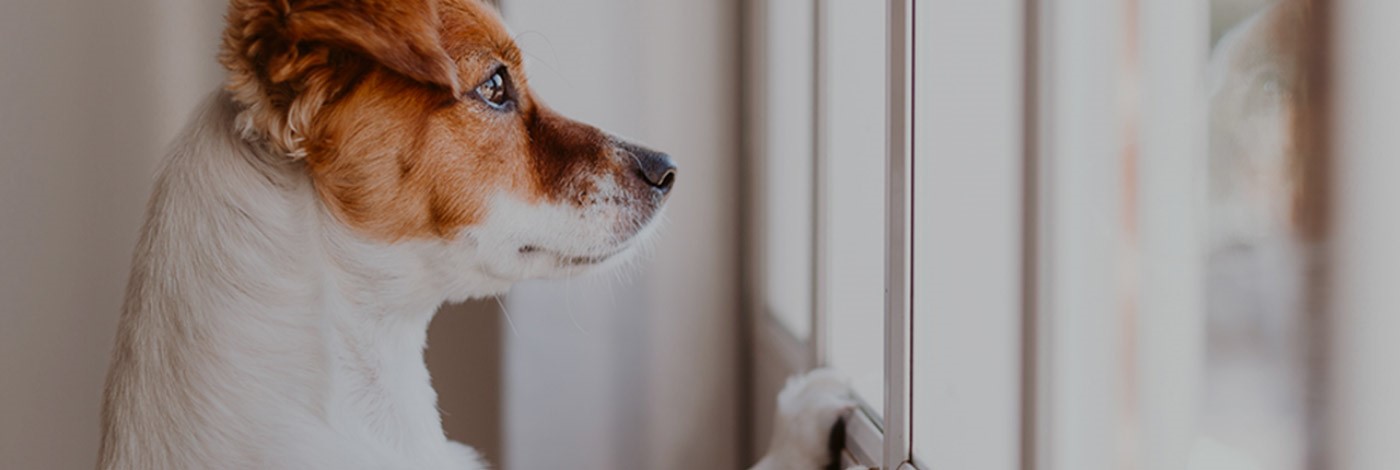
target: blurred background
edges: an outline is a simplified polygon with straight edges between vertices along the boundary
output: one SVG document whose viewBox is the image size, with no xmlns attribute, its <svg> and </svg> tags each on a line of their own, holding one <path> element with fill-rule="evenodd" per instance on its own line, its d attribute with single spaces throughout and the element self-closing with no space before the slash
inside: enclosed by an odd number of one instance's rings
<svg viewBox="0 0 1400 470">
<path fill-rule="evenodd" d="M 1396 227 L 1373 216 L 1376 206 L 1392 207 L 1377 169 L 1396 169 L 1386 127 L 1400 102 L 1366 100 L 1398 71 L 1377 48 L 1397 8 L 1344 0 L 1322 17 L 1316 0 L 985 0 L 921 0 L 919 48 L 918 159 L 915 223 L 927 224 L 908 260 L 915 282 L 910 382 L 913 458 L 929 468 L 1279 470 L 1384 469 L 1384 460 L 1346 460 L 1386 448 L 1396 407 L 1383 392 L 1398 389 L 1382 348 L 1398 315 L 1384 275 L 1395 251 L 1377 250 Z M 500 0 L 503 15 L 524 52 L 532 88 L 562 113 L 669 152 L 682 172 L 656 247 L 638 266 L 589 278 L 519 284 L 508 295 L 445 307 L 431 326 L 427 355 L 449 436 L 478 448 L 498 469 L 744 468 L 766 447 L 774 395 L 788 374 L 821 364 L 851 377 L 871 422 L 889 424 L 891 332 L 887 328 L 886 107 L 886 3 L 827 0 Z M 222 84 L 216 59 L 224 0 L 5 0 L 0 5 L 0 469 L 90 468 L 96 458 L 101 391 L 130 260 L 156 166 L 197 103 Z M 1329 30 L 1321 17 L 1359 27 Z"/>
</svg>

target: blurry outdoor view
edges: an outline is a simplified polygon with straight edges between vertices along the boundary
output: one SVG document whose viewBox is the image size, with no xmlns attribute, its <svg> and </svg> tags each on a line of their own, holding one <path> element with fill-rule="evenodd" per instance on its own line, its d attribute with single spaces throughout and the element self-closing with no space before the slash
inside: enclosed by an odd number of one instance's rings
<svg viewBox="0 0 1400 470">
<path fill-rule="evenodd" d="M 1206 354 L 1198 436 L 1193 444 L 1192 468 L 1196 470 L 1291 470 L 1305 468 L 1309 455 L 1309 343 L 1307 323 L 1309 248 L 1307 220 L 1299 211 L 1304 206 L 1303 153 L 1298 151 L 1294 121 L 1301 107 L 1300 39 L 1302 35 L 1303 2 L 1259 0 L 1211 0 L 1212 51 L 1207 80 L 1209 99 L 1209 204 L 1206 294 L 1207 321 Z"/>
</svg>

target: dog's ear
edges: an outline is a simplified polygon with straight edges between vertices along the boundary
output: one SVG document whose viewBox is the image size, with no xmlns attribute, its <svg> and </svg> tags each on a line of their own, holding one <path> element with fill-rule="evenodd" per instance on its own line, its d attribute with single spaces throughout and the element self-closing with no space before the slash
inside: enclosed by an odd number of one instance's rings
<svg viewBox="0 0 1400 470">
<path fill-rule="evenodd" d="M 231 68 L 241 66 L 254 69 L 234 72 L 251 72 L 270 85 L 302 79 L 311 67 L 324 64 L 331 52 L 337 50 L 361 55 L 409 78 L 448 89 L 457 94 L 460 88 L 455 64 L 444 48 L 438 32 L 440 23 L 434 0 L 232 0 L 228 16 L 229 28 L 225 36 L 225 64 Z"/>
<path fill-rule="evenodd" d="M 314 120 L 323 106 L 348 89 L 366 67 L 379 66 L 415 81 L 450 90 L 455 97 L 461 93 L 454 60 L 447 53 L 439 35 L 440 20 L 436 11 L 436 0 L 231 0 L 220 60 L 230 72 L 227 88 L 234 100 L 242 105 L 236 125 L 245 138 L 260 138 L 293 158 L 306 157 L 304 142 Z"/>
</svg>

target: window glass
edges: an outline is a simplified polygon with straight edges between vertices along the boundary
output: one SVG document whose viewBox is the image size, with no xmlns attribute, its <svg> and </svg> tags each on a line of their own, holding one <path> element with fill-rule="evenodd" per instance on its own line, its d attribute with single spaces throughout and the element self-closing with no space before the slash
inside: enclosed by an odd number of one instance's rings
<svg viewBox="0 0 1400 470">
<path fill-rule="evenodd" d="M 1304 319 L 1308 244 L 1306 218 L 1295 217 L 1304 193 L 1297 178 L 1304 166 L 1293 129 L 1302 84 L 1296 65 L 1302 28 L 1301 2 L 1274 3 L 1256 0 L 1212 0 L 1214 45 L 1209 70 L 1210 140 L 1205 295 L 1206 317 L 1205 360 L 1198 433 L 1192 444 L 1191 469 L 1292 470 L 1305 468 L 1308 448 Z"/>
<path fill-rule="evenodd" d="M 814 10 L 812 2 L 799 0 L 774 0 L 767 3 L 766 74 L 764 86 L 764 134 L 766 154 L 760 190 L 764 199 L 763 256 L 764 283 L 769 311 L 791 332 L 801 340 L 810 335 L 813 292 L 814 166 Z"/>
<path fill-rule="evenodd" d="M 822 16 L 824 40 L 822 101 L 824 117 L 822 138 L 826 156 L 823 177 L 825 189 L 825 246 L 826 303 L 830 364 L 850 377 L 858 394 L 879 414 L 883 405 L 885 241 L 885 137 L 886 133 L 885 2 L 827 1 Z"/>
</svg>

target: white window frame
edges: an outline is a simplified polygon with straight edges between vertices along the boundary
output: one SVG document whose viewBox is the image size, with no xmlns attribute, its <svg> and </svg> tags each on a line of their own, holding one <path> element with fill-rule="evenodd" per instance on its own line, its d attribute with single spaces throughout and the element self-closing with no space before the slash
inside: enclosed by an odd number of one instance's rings
<svg viewBox="0 0 1400 470">
<path fill-rule="evenodd" d="M 915 33 L 914 0 L 891 0 L 888 7 L 887 74 L 886 220 L 885 379 L 883 442 L 881 466 L 912 467 L 911 367 L 913 350 L 912 300 L 914 223 L 913 204 L 914 123 L 915 61 L 914 43 Z M 851 443 L 861 443 L 854 438 Z"/>
<path fill-rule="evenodd" d="M 913 219 L 912 206 L 913 118 L 914 0 L 888 1 L 887 75 L 886 220 L 886 270 L 884 366 L 886 381 L 883 410 L 877 423 L 869 413 L 858 413 L 847 425 L 846 463 L 884 467 L 884 462 L 899 462 L 898 468 L 922 468 L 912 458 L 912 327 Z M 826 205 L 824 179 L 827 155 L 820 131 L 825 128 L 822 71 L 826 58 L 824 30 L 825 0 L 814 0 L 816 26 L 812 46 L 815 82 L 813 102 L 816 113 L 812 124 L 817 131 L 813 149 L 815 188 L 813 263 L 819 274 L 812 277 L 814 295 L 809 339 L 796 338 L 771 317 L 761 280 L 765 278 L 762 256 L 750 256 L 750 304 L 754 322 L 750 325 L 758 364 L 751 384 L 755 424 L 752 446 L 759 449 L 768 430 L 769 403 L 782 379 L 774 374 L 784 375 L 827 363 L 826 306 L 820 293 L 824 287 Z M 748 99 L 749 151 L 760 158 L 750 159 L 751 183 L 763 182 L 769 173 L 762 156 L 766 145 L 764 99 Z M 766 43 L 750 41 L 747 82 L 760 86 L 749 97 L 764 97 Z M 748 3 L 748 34 L 751 40 L 766 41 L 767 11 L 763 2 Z M 762 247 L 765 220 L 762 201 L 757 201 L 749 214 L 751 246 Z M 751 190 L 750 197 L 761 197 L 757 190 Z"/>
<path fill-rule="evenodd" d="M 884 367 L 885 371 L 884 408 L 876 422 L 869 413 L 859 413 L 847 425 L 847 462 L 883 467 L 885 462 L 898 462 L 897 467 L 920 468 L 912 454 L 912 387 L 911 364 L 913 359 L 912 234 L 914 224 L 912 206 L 914 143 L 913 115 L 914 59 L 914 0 L 888 1 L 886 64 L 887 62 L 886 211 L 884 341 Z M 776 351 L 786 360 L 788 367 L 767 368 L 789 372 L 827 363 L 826 306 L 820 295 L 814 297 L 810 340 L 804 342 L 785 331 L 766 315 L 756 315 L 754 328 L 756 351 Z M 813 263 L 819 271 L 825 266 L 825 191 L 823 175 L 828 155 L 820 137 L 814 144 L 816 208 Z M 815 1 L 817 29 L 812 43 L 816 66 L 815 129 L 825 129 L 822 71 L 827 51 L 822 27 L 826 0 Z M 751 49 L 749 83 L 765 83 L 763 54 L 766 44 Z M 774 391 L 770 385 L 778 381 L 760 373 L 755 382 L 755 411 L 764 412 L 762 404 Z M 751 108 L 751 124 L 756 134 L 750 140 L 751 150 L 762 153 L 764 110 Z M 765 20 L 761 16 L 766 10 L 761 6 L 750 9 L 751 37 L 764 38 Z M 751 234 L 751 240 L 762 241 L 763 214 L 755 213 L 752 225 L 759 234 Z M 755 311 L 767 313 L 761 286 L 753 297 Z M 755 158 L 753 171 L 758 182 L 766 178 L 761 158 Z M 826 275 L 813 276 L 813 292 L 822 292 Z M 750 100 L 750 106 L 761 108 L 761 100 Z M 758 426 L 757 436 L 764 435 L 764 426 Z M 764 267 L 755 265 L 759 278 Z"/>
<path fill-rule="evenodd" d="M 819 130 L 825 129 L 822 69 L 826 63 L 825 33 L 822 26 L 826 13 L 826 0 L 807 0 L 813 8 L 813 36 L 810 42 L 814 77 L 812 103 L 814 107 L 812 145 L 814 196 L 812 236 L 812 307 L 807 338 L 799 338 L 774 317 L 764 284 L 768 269 L 760 252 L 766 239 L 767 205 L 758 187 L 772 172 L 764 155 L 768 148 L 766 95 L 769 27 L 769 1 L 744 2 L 746 44 L 745 57 L 747 151 L 756 158 L 747 158 L 748 191 L 747 238 L 750 249 L 747 257 L 747 304 L 750 312 L 756 312 L 747 325 L 754 359 L 749 379 L 750 402 L 748 408 L 752 425 L 746 440 L 751 456 L 762 450 L 771 431 L 772 401 L 787 376 L 828 363 L 827 321 L 824 291 L 827 276 L 822 275 L 827 261 L 825 253 L 826 193 L 825 177 L 827 150 Z M 848 435 L 857 445 L 848 446 L 862 464 L 878 466 L 883 456 L 883 423 L 875 423 L 866 413 L 860 413 L 847 425 Z"/>
</svg>

